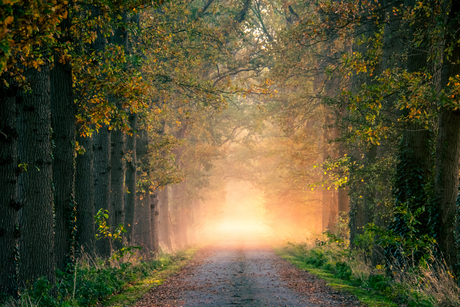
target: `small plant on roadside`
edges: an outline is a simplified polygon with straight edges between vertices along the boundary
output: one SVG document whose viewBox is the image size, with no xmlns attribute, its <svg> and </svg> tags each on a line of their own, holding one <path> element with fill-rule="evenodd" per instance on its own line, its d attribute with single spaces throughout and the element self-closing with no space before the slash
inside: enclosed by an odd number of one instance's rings
<svg viewBox="0 0 460 307">
<path fill-rule="evenodd" d="M 113 246 L 112 242 L 116 240 L 122 242 L 123 240 L 123 233 L 126 233 L 126 230 L 123 224 L 119 224 L 111 233 L 109 228 L 111 227 L 108 223 L 109 215 L 109 211 L 101 208 L 95 216 L 95 222 L 97 226 L 96 240 L 99 240 L 103 238 L 107 238 L 110 240 L 111 246 Z M 141 250 L 141 247 L 137 246 L 124 246 L 116 251 L 115 250 L 110 259 L 118 261 L 127 255 L 133 256 L 135 250 Z"/>
</svg>

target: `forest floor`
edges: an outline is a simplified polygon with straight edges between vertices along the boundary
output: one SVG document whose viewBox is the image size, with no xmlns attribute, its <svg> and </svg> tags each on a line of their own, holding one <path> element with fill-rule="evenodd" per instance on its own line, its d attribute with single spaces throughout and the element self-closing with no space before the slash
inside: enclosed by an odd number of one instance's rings
<svg viewBox="0 0 460 307">
<path fill-rule="evenodd" d="M 175 275 L 167 279 L 162 285 L 155 287 L 136 303 L 135 307 L 168 306 L 363 306 L 360 302 L 353 296 L 327 286 L 325 281 L 305 271 L 298 269 L 275 254 L 271 246 L 257 238 L 245 238 L 244 240 L 238 239 L 233 239 L 201 249 L 190 263 Z"/>
</svg>

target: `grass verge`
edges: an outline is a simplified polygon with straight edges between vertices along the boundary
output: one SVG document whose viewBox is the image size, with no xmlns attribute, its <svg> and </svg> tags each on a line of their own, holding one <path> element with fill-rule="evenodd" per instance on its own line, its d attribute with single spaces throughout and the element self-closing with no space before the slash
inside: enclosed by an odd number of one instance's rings
<svg viewBox="0 0 460 307">
<path fill-rule="evenodd" d="M 154 287 L 161 285 L 164 281 L 164 280 L 178 272 L 183 267 L 194 257 L 198 249 L 189 249 L 176 255 L 176 259 L 168 264 L 153 272 L 148 276 L 128 285 L 119 293 L 110 297 L 103 305 L 111 307 L 120 307 L 131 306 Z"/>
<path fill-rule="evenodd" d="M 194 248 L 172 254 L 163 254 L 158 258 L 146 260 L 140 255 L 132 255 L 126 260 L 109 262 L 102 259 L 93 259 L 88 256 L 83 257 L 66 273 L 58 271 L 56 285 L 51 284 L 45 279 L 40 279 L 31 287 L 22 291 L 20 300 L 9 299 L 3 306 L 8 307 L 71 307 L 94 306 L 131 306 L 153 287 L 162 284 L 165 279 L 174 274 L 194 257 L 198 249 Z"/>
<path fill-rule="evenodd" d="M 308 251 L 291 246 L 280 248 L 275 248 L 276 254 L 287 261 L 291 263 L 301 270 L 305 270 L 325 280 L 329 286 L 342 291 L 345 291 L 354 295 L 362 302 L 368 306 L 389 307 L 400 305 L 393 302 L 394 298 L 388 296 L 388 291 L 392 291 L 387 287 L 383 287 L 379 290 L 376 290 L 366 283 L 359 279 L 353 278 L 348 274 L 342 272 L 343 279 L 338 276 L 336 269 L 330 266 L 322 266 L 327 263 L 320 261 L 315 262 L 314 259 L 315 255 L 307 255 Z"/>
</svg>

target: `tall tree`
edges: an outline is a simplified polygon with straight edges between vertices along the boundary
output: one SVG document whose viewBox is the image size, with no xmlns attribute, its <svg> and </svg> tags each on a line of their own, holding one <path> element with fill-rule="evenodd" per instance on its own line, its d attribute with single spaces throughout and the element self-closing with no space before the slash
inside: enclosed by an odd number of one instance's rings
<svg viewBox="0 0 460 307">
<path fill-rule="evenodd" d="M 12 86 L 7 87 L 3 84 L 0 88 L 0 129 L 0 297 L 4 295 L 18 297 L 17 272 L 16 273 L 17 264 L 17 237 L 18 233 L 16 229 L 18 221 L 17 212 L 20 208 L 17 197 L 18 163 L 18 155 L 17 151 L 18 141 L 18 134 L 16 125 L 17 115 L 17 109 L 16 100 L 17 88 Z"/>
<path fill-rule="evenodd" d="M 111 191 L 110 195 L 111 201 L 111 208 L 113 216 L 113 226 L 116 227 L 121 224 L 124 224 L 125 220 L 124 200 L 125 188 L 125 137 L 124 133 L 121 129 L 112 130 L 111 145 Z M 119 250 L 122 246 L 122 242 L 118 240 L 115 243 L 115 248 Z"/>
<path fill-rule="evenodd" d="M 164 190 L 159 191 L 159 195 L 158 199 L 159 203 L 159 238 L 160 244 L 164 244 L 165 247 L 170 251 L 172 251 L 171 232 L 170 216 L 169 209 L 169 187 L 167 186 L 162 189 Z"/>
<path fill-rule="evenodd" d="M 126 178 L 126 183 L 127 193 L 125 197 L 125 220 L 126 236 L 128 244 L 133 244 L 133 233 L 134 221 L 136 202 L 136 193 L 137 175 L 136 177 L 137 169 L 136 171 L 137 165 L 136 145 L 137 133 L 137 113 L 132 113 L 129 117 L 130 126 L 132 130 L 130 135 L 127 136 L 126 145 L 126 151 L 129 157 L 127 161 Z"/>
<path fill-rule="evenodd" d="M 425 188 L 432 182 L 432 174 L 433 166 L 432 151 L 433 127 L 410 117 L 410 108 L 404 108 L 401 113 L 404 123 L 402 135 L 398 151 L 398 161 L 396 167 L 394 194 L 396 206 L 407 205 L 411 213 L 426 208 L 418 219 L 422 226 L 416 229 L 417 236 L 428 234 L 432 235 L 433 225 L 430 216 L 431 209 L 429 190 Z M 426 75 L 430 69 L 428 60 L 429 38 L 425 36 L 420 37 L 417 33 L 421 30 L 427 30 L 427 23 L 421 21 L 425 16 L 423 11 L 416 8 L 416 1 L 408 0 L 406 9 L 413 12 L 413 18 L 404 22 L 407 26 L 407 32 L 399 39 L 405 39 L 411 43 L 400 53 L 407 54 L 407 61 L 403 63 L 405 70 L 415 78 Z M 401 214 L 396 213 L 389 226 L 390 229 L 402 237 L 406 236 L 410 230 L 406 221 Z M 413 92 L 409 91 L 406 100 L 413 101 Z M 398 256 L 400 251 L 396 248 L 390 251 Z M 420 257 L 420 251 L 414 253 L 415 257 Z M 427 80 L 423 80 L 425 84 Z"/>
<path fill-rule="evenodd" d="M 111 180 L 111 131 L 107 122 L 110 119 L 105 118 L 105 121 L 99 126 L 93 140 L 94 166 L 94 189 L 95 213 L 102 209 L 103 210 L 109 210 L 109 219 L 108 224 L 110 225 L 113 220 L 113 213 L 110 206 Z M 102 29 L 99 25 L 96 28 L 96 37 L 91 45 L 91 49 L 97 56 L 102 57 L 107 46 L 107 41 Z M 105 258 L 110 257 L 112 248 L 110 238 L 107 237 L 103 238 L 99 238 L 96 245 L 98 255 Z M 92 18 L 101 18 L 102 13 L 101 8 L 92 5 L 91 10 Z M 99 78 L 103 78 L 105 76 L 98 76 Z M 96 233 L 97 229 L 98 225 L 96 225 Z"/>
<path fill-rule="evenodd" d="M 444 93 L 448 92 L 449 83 L 453 81 L 452 78 L 458 78 L 460 74 L 460 49 L 458 29 L 460 22 L 460 1 L 454 0 L 442 2 L 445 9 L 445 22 L 446 26 L 445 33 L 446 50 L 443 55 L 443 60 L 441 74 L 440 86 L 443 91 L 440 102 L 439 129 L 436 141 L 435 178 L 435 187 L 434 185 L 436 210 L 438 214 L 438 225 L 436 225 L 436 233 L 438 237 L 439 247 L 446 260 L 447 265 L 458 270 L 459 265 L 458 261 L 459 257 L 459 252 L 455 236 L 455 231 L 457 231 L 458 222 L 457 218 L 458 214 L 457 201 L 458 194 L 459 172 L 460 134 L 460 111 L 458 108 L 458 97 L 446 97 Z"/>
<path fill-rule="evenodd" d="M 97 134 L 95 135 L 93 144 L 94 152 L 94 190 L 95 212 L 99 211 L 100 209 L 109 211 L 109 224 L 111 224 L 113 220 L 113 213 L 110 204 L 111 182 L 111 163 L 110 159 L 111 155 L 111 145 L 110 140 L 111 132 L 105 123 L 99 130 Z M 112 247 L 110 238 L 106 237 L 102 238 L 99 238 L 96 243 L 98 255 L 102 257 L 110 257 Z"/>
<path fill-rule="evenodd" d="M 150 205 L 151 209 L 150 210 L 151 216 L 152 238 L 152 251 L 156 258 L 159 254 L 160 249 L 159 246 L 159 216 L 159 204 L 158 195 L 157 197 L 158 192 L 156 191 L 151 193 L 150 194 Z"/>
<path fill-rule="evenodd" d="M 77 139 L 79 145 L 83 151 L 77 154 L 76 161 L 75 191 L 75 201 L 77 205 L 77 238 L 81 251 L 85 252 L 92 256 L 95 256 L 95 225 L 94 218 L 95 214 L 94 169 L 93 137 L 89 135 L 85 136 L 78 134 Z"/>
<path fill-rule="evenodd" d="M 146 174 L 148 171 L 148 156 L 149 138 L 147 130 L 139 130 L 139 139 L 137 140 L 136 147 L 137 164 L 139 165 L 138 172 L 139 183 L 136 190 L 136 204 L 135 213 L 136 221 L 134 231 L 136 244 L 140 244 L 145 254 L 152 251 L 152 238 L 151 211 L 149 189 L 149 183 Z"/>
<path fill-rule="evenodd" d="M 26 170 L 20 174 L 18 182 L 19 186 L 18 195 L 22 206 L 19 212 L 19 226 L 21 234 L 19 238 L 19 251 L 21 256 L 19 274 L 20 286 L 28 286 L 39 278 L 44 276 L 53 285 L 55 281 L 55 257 L 54 234 L 52 172 L 51 121 L 50 116 L 50 89 L 49 64 L 46 63 L 38 69 L 28 68 L 25 74 L 30 86 L 30 91 L 23 90 L 17 98 L 19 105 L 18 132 L 19 136 L 18 147 L 18 158 L 20 163 Z"/>
<path fill-rule="evenodd" d="M 125 222 L 124 198 L 125 194 L 125 132 L 119 127 L 112 131 L 111 140 L 111 201 L 111 205 L 113 217 L 113 226 L 116 227 Z M 111 39 L 112 44 L 121 47 L 127 53 L 128 42 L 127 23 L 128 20 L 126 12 L 122 12 L 120 22 Z M 121 109 L 123 104 L 122 97 L 112 97 L 116 102 L 117 107 Z M 114 242 L 117 249 L 122 248 L 122 242 L 118 240 Z"/>
<path fill-rule="evenodd" d="M 51 95 L 51 121 L 53 132 L 52 136 L 54 144 L 53 153 L 53 181 L 55 192 L 54 204 L 55 208 L 55 238 L 56 262 L 57 268 L 64 272 L 66 265 L 75 261 L 76 238 L 76 223 L 77 213 L 75 199 L 75 161 L 76 123 L 76 107 L 74 103 L 72 69 L 70 59 L 65 57 L 64 50 L 58 48 L 54 53 L 54 64 L 50 73 Z M 71 19 L 69 15 L 60 23 L 60 31 L 58 35 L 61 43 L 68 43 L 70 40 L 70 33 Z"/>
</svg>

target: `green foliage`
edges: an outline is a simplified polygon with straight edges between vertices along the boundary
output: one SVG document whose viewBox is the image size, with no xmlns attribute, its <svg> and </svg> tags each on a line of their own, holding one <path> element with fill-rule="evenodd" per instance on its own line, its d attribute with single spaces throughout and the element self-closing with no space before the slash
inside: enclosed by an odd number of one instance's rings
<svg viewBox="0 0 460 307">
<path fill-rule="evenodd" d="M 389 301 L 393 301 L 395 305 L 405 304 L 408 306 L 437 306 L 429 296 L 425 293 L 417 290 L 411 285 L 392 278 L 393 274 L 387 275 L 382 267 L 372 268 L 364 260 L 367 256 L 360 250 L 351 251 L 340 247 L 338 249 L 336 244 L 328 241 L 326 244 L 318 245 L 312 248 L 308 248 L 306 244 L 295 244 L 289 243 L 282 253 L 290 254 L 290 258 L 285 258 L 298 266 L 305 264 L 307 269 L 313 273 L 317 274 L 313 268 L 332 273 L 334 278 L 342 280 L 355 287 L 365 290 L 366 292 L 371 291 L 371 296 L 376 297 L 380 297 L 384 300 Z M 414 267 L 412 272 L 401 273 L 416 278 L 422 283 L 426 282 L 421 271 Z M 358 296 L 362 295 L 360 291 L 353 290 Z"/>
<path fill-rule="evenodd" d="M 111 227 L 108 223 L 109 215 L 109 211 L 101 208 L 95 216 L 95 220 L 96 228 L 97 232 L 95 236 L 97 240 L 104 238 L 108 238 L 112 242 L 115 240 L 119 241 L 123 241 L 123 233 L 126 233 L 126 230 L 123 224 L 119 224 L 111 233 L 110 229 Z M 126 255 L 128 254 L 132 256 L 135 250 L 141 250 L 141 247 L 137 246 L 124 246 L 113 253 L 110 260 L 114 260 L 118 261 Z"/>
<path fill-rule="evenodd" d="M 366 226 L 363 234 L 358 234 L 355 238 L 353 242 L 355 246 L 356 246 L 365 254 L 368 259 L 370 259 L 373 249 L 375 243 L 374 240 L 375 235 L 372 231 L 368 231 L 368 226 Z"/>
<path fill-rule="evenodd" d="M 420 217 L 424 212 L 424 207 L 418 208 L 414 212 L 409 208 L 407 204 L 404 203 L 395 208 L 395 214 L 394 214 L 401 224 L 405 225 L 405 233 L 399 233 L 395 230 L 391 228 L 387 229 L 375 226 L 375 224 L 371 223 L 365 227 L 366 237 L 373 238 L 376 234 L 378 239 L 375 243 L 386 249 L 387 257 L 398 259 L 402 259 L 402 257 L 409 257 L 415 261 L 418 261 L 422 259 L 427 259 L 431 256 L 431 252 L 436 250 L 436 240 L 428 234 L 422 234 L 419 229 L 426 228 L 426 224 L 422 224 L 420 221 Z"/>
<path fill-rule="evenodd" d="M 363 256 L 360 251 L 350 250 L 344 247 L 342 243 L 336 243 L 333 237 L 329 236 L 328 239 L 310 248 L 304 243 L 295 244 L 289 243 L 282 253 L 290 256 L 287 260 L 292 262 L 297 265 L 307 269 L 311 272 L 315 274 L 315 269 L 333 274 L 334 278 L 342 280 L 352 286 L 366 291 L 371 291 L 371 295 L 377 297 L 382 296 L 386 296 L 389 302 L 393 298 L 391 280 L 385 275 L 383 270 L 370 270 L 369 266 L 365 264 Z"/>
<path fill-rule="evenodd" d="M 292 262 L 300 268 L 309 270 L 312 274 L 319 274 L 323 279 L 323 275 L 329 281 L 333 280 L 333 284 L 338 284 L 337 279 L 343 280 L 344 283 L 352 286 L 351 290 L 361 298 L 362 293 L 355 288 L 363 289 L 366 293 L 370 292 L 373 297 L 383 296 L 397 306 L 460 306 L 460 301 L 459 297 L 460 289 L 454 277 L 446 265 L 435 258 L 432 253 L 424 252 L 431 255 L 418 261 L 414 261 L 414 256 L 409 253 L 402 253 L 399 259 L 392 258 L 386 260 L 385 265 L 378 265 L 372 268 L 365 249 L 356 249 L 350 250 L 338 245 L 328 238 L 310 249 L 306 243 L 295 244 L 289 243 L 287 247 L 283 249 L 281 253 L 284 258 Z M 332 274 L 333 278 L 328 277 L 324 272 Z M 371 302 L 368 306 L 374 306 Z"/>
<path fill-rule="evenodd" d="M 95 222 L 97 226 L 96 230 L 97 232 L 95 236 L 97 240 L 104 238 L 112 238 L 113 240 L 117 240 L 121 241 L 122 239 L 121 233 L 127 232 L 126 231 L 121 223 L 114 231 L 113 232 L 112 234 L 110 231 L 110 227 L 112 227 L 108 224 L 109 216 L 109 211 L 101 208 L 96 214 L 95 217 Z"/>
<path fill-rule="evenodd" d="M 20 301 L 29 302 L 32 306 L 43 307 L 59 307 L 66 306 L 70 307 L 98 305 L 103 301 L 126 288 L 129 285 L 134 283 L 159 271 L 165 270 L 174 264 L 190 258 L 185 256 L 185 251 L 174 255 L 165 254 L 154 260 L 139 262 L 135 264 L 129 262 L 120 264 L 119 267 L 112 267 L 108 265 L 101 259 L 97 259 L 94 265 L 90 265 L 84 261 L 76 265 L 72 273 L 57 271 L 57 282 L 56 287 L 43 278 L 39 279 L 32 287 L 23 293 Z"/>
</svg>

